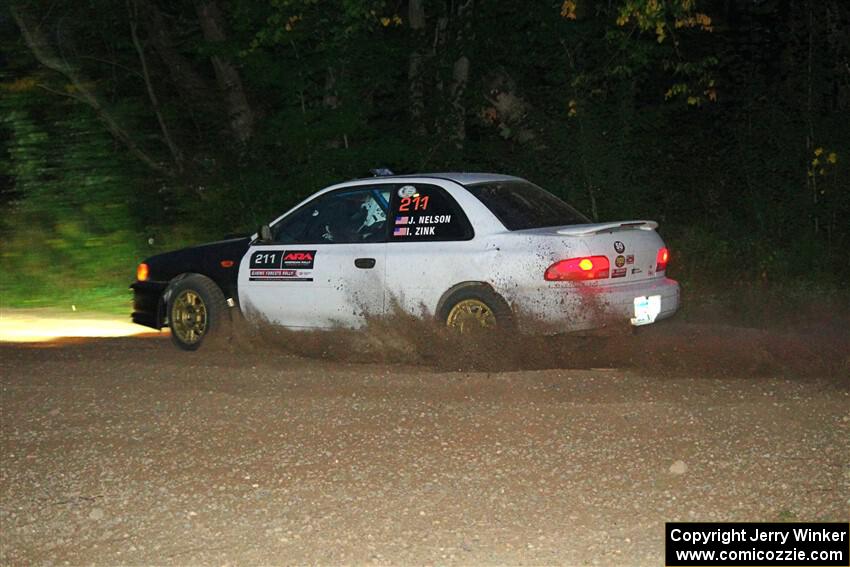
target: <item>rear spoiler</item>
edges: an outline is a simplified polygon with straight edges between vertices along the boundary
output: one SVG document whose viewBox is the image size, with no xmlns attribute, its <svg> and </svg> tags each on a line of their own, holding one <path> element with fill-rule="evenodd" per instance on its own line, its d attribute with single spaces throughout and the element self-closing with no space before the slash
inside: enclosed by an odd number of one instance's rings
<svg viewBox="0 0 850 567">
<path fill-rule="evenodd" d="M 634 220 L 636 221 L 613 222 L 589 224 L 577 225 L 570 226 L 558 229 L 557 234 L 568 236 L 579 236 L 603 232 L 615 232 L 615 231 L 636 229 L 649 231 L 654 230 L 658 227 L 658 223 L 654 221 L 642 220 Z"/>
</svg>

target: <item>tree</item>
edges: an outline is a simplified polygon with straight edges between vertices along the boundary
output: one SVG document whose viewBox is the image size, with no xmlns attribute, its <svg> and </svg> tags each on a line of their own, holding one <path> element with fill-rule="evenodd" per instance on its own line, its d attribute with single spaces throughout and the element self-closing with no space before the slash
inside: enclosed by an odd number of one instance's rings
<svg viewBox="0 0 850 567">
<path fill-rule="evenodd" d="M 80 71 L 76 69 L 64 59 L 58 56 L 48 41 L 42 29 L 25 10 L 19 6 L 14 5 L 10 7 L 12 16 L 19 27 L 26 43 L 35 58 L 45 67 L 65 77 L 73 86 L 73 91 L 68 93 L 60 93 L 43 84 L 38 85 L 42 88 L 63 96 L 68 96 L 90 107 L 113 136 L 125 145 L 129 152 L 156 173 L 167 176 L 173 176 L 174 172 L 160 163 L 139 146 L 131 135 L 120 123 L 119 119 L 102 102 L 90 86 L 91 82 L 84 77 Z"/>
</svg>

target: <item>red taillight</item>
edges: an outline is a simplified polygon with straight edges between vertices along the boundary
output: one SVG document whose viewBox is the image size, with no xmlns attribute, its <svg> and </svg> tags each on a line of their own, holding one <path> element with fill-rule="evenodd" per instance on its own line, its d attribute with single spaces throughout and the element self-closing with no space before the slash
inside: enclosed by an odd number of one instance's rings
<svg viewBox="0 0 850 567">
<path fill-rule="evenodd" d="M 137 268 L 137 281 L 146 281 L 149 276 L 149 266 L 145 263 L 140 263 Z"/>
<path fill-rule="evenodd" d="M 661 272 L 666 270 L 667 265 L 669 258 L 669 253 L 666 247 L 658 250 L 656 261 L 656 272 Z"/>
<path fill-rule="evenodd" d="M 546 271 L 544 275 L 545 280 L 550 281 L 578 281 L 608 278 L 610 271 L 610 262 L 606 256 L 592 256 L 590 257 L 582 257 L 562 260 L 551 265 Z"/>
</svg>

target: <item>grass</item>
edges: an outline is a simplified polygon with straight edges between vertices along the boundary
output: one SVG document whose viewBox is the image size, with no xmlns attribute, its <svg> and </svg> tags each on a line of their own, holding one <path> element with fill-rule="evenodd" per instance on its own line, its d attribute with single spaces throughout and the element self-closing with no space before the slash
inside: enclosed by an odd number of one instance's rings
<svg viewBox="0 0 850 567">
<path fill-rule="evenodd" d="M 98 314 L 118 315 L 128 317 L 132 310 L 132 295 L 128 288 L 127 282 L 117 283 L 113 285 L 106 285 L 87 287 L 76 287 L 61 289 L 51 289 L 34 295 L 26 289 L 19 286 L 15 287 L 3 287 L 0 291 L 0 309 L 48 309 L 65 313 Z"/>
</svg>

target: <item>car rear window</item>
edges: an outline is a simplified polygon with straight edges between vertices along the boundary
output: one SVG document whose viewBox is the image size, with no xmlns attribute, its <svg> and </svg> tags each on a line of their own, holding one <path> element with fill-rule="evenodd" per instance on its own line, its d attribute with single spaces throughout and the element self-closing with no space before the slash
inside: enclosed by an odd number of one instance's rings
<svg viewBox="0 0 850 567">
<path fill-rule="evenodd" d="M 562 200 L 534 184 L 523 181 L 504 181 L 500 182 L 487 182 L 469 185 L 466 188 L 477 198 L 511 231 L 547 227 L 591 223 L 589 219 Z"/>
</svg>

